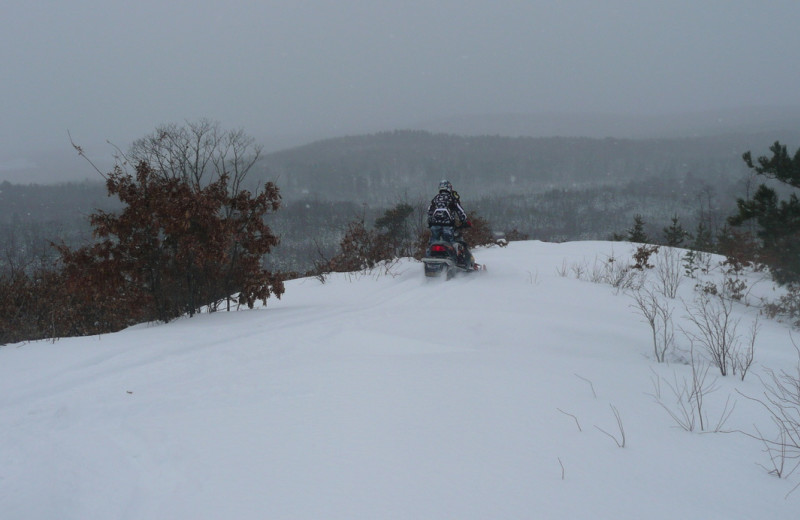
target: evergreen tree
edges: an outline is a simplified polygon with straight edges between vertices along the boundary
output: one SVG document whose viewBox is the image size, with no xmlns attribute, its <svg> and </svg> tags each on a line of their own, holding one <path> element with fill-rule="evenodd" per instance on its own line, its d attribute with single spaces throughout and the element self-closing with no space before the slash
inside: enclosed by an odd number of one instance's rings
<svg viewBox="0 0 800 520">
<path fill-rule="evenodd" d="M 796 193 L 791 193 L 787 200 L 780 200 L 775 189 L 762 183 L 751 198 L 737 200 L 738 214 L 731 216 L 728 220 L 732 226 L 741 226 L 745 223 L 754 221 L 757 225 L 756 234 L 760 242 L 757 250 L 752 253 L 770 266 L 774 277 L 780 283 L 800 282 L 800 202 Z M 776 141 L 770 149 L 772 157 L 760 156 L 755 163 L 749 151 L 743 154 L 743 159 L 749 168 L 757 174 L 767 179 L 774 179 L 791 188 L 800 189 L 800 149 L 791 158 L 785 146 Z"/>
<path fill-rule="evenodd" d="M 693 235 L 689 234 L 688 236 L 691 240 L 689 247 L 692 251 L 711 252 L 714 246 L 714 242 L 712 234 L 709 228 L 705 224 L 703 220 L 700 220 L 697 225 L 696 231 Z"/>
<path fill-rule="evenodd" d="M 681 247 L 688 236 L 688 232 L 685 231 L 680 223 L 677 215 L 674 215 L 671 220 L 671 225 L 664 228 L 663 229 L 666 245 L 672 247 Z"/>
<path fill-rule="evenodd" d="M 637 213 L 634 217 L 634 222 L 633 226 L 627 232 L 627 241 L 637 243 L 649 243 L 650 239 L 649 238 L 644 230 L 645 223 L 642 215 Z"/>
</svg>

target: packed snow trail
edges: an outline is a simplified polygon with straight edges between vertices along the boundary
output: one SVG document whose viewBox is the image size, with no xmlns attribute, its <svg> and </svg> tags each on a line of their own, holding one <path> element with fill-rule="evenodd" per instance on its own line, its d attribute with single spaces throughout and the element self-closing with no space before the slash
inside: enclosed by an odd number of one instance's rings
<svg viewBox="0 0 800 520">
<path fill-rule="evenodd" d="M 439 283 L 424 279 L 420 263 L 404 259 L 387 272 L 331 275 L 324 284 L 313 278 L 288 282 L 285 297 L 263 309 L 201 315 L 162 325 L 141 325 L 116 334 L 0 347 L 0 508 L 3 518 L 245 519 L 594 518 L 636 519 L 713 518 L 796 519 L 798 497 L 783 499 L 794 483 L 766 475 L 760 443 L 741 435 L 699 435 L 681 431 L 652 397 L 654 375 L 684 377 L 687 367 L 654 363 L 649 330 L 631 308 L 631 299 L 607 287 L 556 274 L 567 263 L 593 260 L 625 246 L 601 242 L 558 244 L 528 242 L 475 251 L 476 259 L 491 266 L 490 271 Z M 794 356 L 785 326 L 764 323 L 762 358 L 789 366 Z M 742 382 L 727 377 L 707 400 L 708 411 L 716 412 L 735 388 L 752 395 L 761 389 L 755 377 Z M 765 416 L 754 404 L 740 401 L 728 427 L 748 430 Z M 611 405 L 619 411 L 625 436 L 617 423 Z"/>
</svg>

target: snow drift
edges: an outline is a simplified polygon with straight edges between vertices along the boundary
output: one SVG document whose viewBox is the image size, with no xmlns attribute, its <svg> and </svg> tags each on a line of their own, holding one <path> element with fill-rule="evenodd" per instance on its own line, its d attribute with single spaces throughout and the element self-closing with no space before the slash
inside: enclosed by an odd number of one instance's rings
<svg viewBox="0 0 800 520">
<path fill-rule="evenodd" d="M 789 494 L 798 477 L 780 479 L 768 473 L 769 461 L 761 442 L 740 433 L 686 432 L 654 399 L 654 381 L 680 381 L 692 371 L 674 355 L 667 364 L 654 361 L 651 333 L 624 292 L 574 278 L 565 267 L 612 256 L 630 258 L 630 245 L 599 242 L 552 244 L 530 241 L 474 252 L 490 271 L 445 282 L 424 280 L 421 263 L 404 259 L 386 271 L 332 275 L 323 283 L 313 278 L 289 281 L 283 299 L 256 310 L 201 315 L 161 325 L 141 325 L 116 334 L 0 347 L 0 510 L 5 519 L 218 519 L 445 519 L 552 519 L 797 518 L 799 493 Z M 736 404 L 723 429 L 769 432 L 771 424 L 763 408 L 739 395 L 761 396 L 764 387 L 756 376 L 767 368 L 792 368 L 798 360 L 786 325 L 762 320 L 750 376 L 719 378 L 703 405 L 712 422 L 722 414 L 727 400 Z M 758 310 L 737 303 L 736 317 L 749 322 Z M 681 298 L 692 299 L 694 285 L 687 279 L 680 288 Z M 682 308 L 676 298 L 675 320 L 681 321 Z"/>
</svg>

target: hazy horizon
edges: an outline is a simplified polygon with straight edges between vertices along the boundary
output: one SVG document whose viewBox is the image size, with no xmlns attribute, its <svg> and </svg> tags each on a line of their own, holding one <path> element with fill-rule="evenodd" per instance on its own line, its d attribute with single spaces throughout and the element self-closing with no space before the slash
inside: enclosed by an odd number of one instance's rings
<svg viewBox="0 0 800 520">
<path fill-rule="evenodd" d="M 209 118 L 228 128 L 242 128 L 270 150 L 327 137 L 422 126 L 449 119 L 484 114 L 610 114 L 622 117 L 662 116 L 754 107 L 800 107 L 800 76 L 789 58 L 800 46 L 800 33 L 796 29 L 800 3 L 793 0 L 672 1 L 667 5 L 624 0 L 590 1 L 499 0 L 491 3 L 472 0 L 349 1 L 299 0 L 290 3 L 233 1 L 223 5 L 208 0 L 128 3 L 88 0 L 76 4 L 43 4 L 8 0 L 0 26 L 3 77 L 0 81 L 0 182 L 11 167 L 25 169 L 32 152 L 71 152 L 67 134 L 100 160 L 111 156 L 107 140 L 122 148 L 164 123 Z"/>
</svg>

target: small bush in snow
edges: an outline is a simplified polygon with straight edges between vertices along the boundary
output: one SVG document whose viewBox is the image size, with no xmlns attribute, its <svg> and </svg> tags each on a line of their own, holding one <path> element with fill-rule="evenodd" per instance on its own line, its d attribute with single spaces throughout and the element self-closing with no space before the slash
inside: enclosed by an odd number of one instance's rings
<svg viewBox="0 0 800 520">
<path fill-rule="evenodd" d="M 644 244 L 638 247 L 633 254 L 634 263 L 631 267 L 638 270 L 651 269 L 655 266 L 650 263 L 650 258 L 659 251 L 659 246 Z"/>
<path fill-rule="evenodd" d="M 681 270 L 681 258 L 677 251 L 673 248 L 664 248 L 658 256 L 655 272 L 659 283 L 659 292 L 668 298 L 675 298 L 683 278 L 683 274 Z"/>
<path fill-rule="evenodd" d="M 717 390 L 716 379 L 708 380 L 710 366 L 695 356 L 692 348 L 690 355 L 691 379 L 684 377 L 680 381 L 675 373 L 673 383 L 662 377 L 654 376 L 653 380 L 654 392 L 651 396 L 670 416 L 681 428 L 690 432 L 697 431 L 721 431 L 734 409 L 735 405 L 731 405 L 729 397 L 714 424 L 709 421 L 705 398 L 710 394 Z M 670 403 L 662 390 L 662 383 L 669 388 L 674 401 Z"/>
<path fill-rule="evenodd" d="M 765 304 L 764 309 L 766 315 L 771 318 L 785 318 L 791 321 L 794 326 L 800 327 L 800 284 L 791 284 L 787 286 L 785 294 L 776 301 Z"/>
<path fill-rule="evenodd" d="M 643 271 L 616 258 L 613 254 L 604 260 L 596 259 L 590 267 L 586 262 L 573 264 L 568 267 L 575 278 L 599 284 L 607 284 L 618 291 L 638 290 L 644 282 Z M 565 262 L 558 271 L 559 276 L 567 276 L 567 267 Z"/>
<path fill-rule="evenodd" d="M 685 316 L 691 326 L 680 329 L 693 345 L 699 345 L 714 365 L 718 367 L 722 376 L 739 373 L 742 380 L 753 361 L 755 341 L 758 327 L 756 320 L 751 329 L 749 344 L 743 345 L 738 330 L 741 319 L 733 316 L 734 301 L 719 294 L 715 295 L 705 292 L 699 294 L 693 303 L 686 306 L 687 315 Z"/>
<path fill-rule="evenodd" d="M 683 265 L 685 275 L 690 278 L 697 278 L 699 273 L 707 274 L 711 269 L 711 254 L 702 251 L 692 250 L 688 250 L 683 257 Z"/>
<path fill-rule="evenodd" d="M 782 478 L 790 476 L 800 465 L 800 349 L 795 345 L 798 355 L 798 362 L 793 372 L 767 370 L 768 378 L 764 383 L 765 389 L 762 397 L 743 396 L 748 399 L 757 402 L 767 410 L 773 423 L 777 430 L 776 436 L 768 438 L 757 429 L 755 434 L 746 434 L 762 441 L 769 457 L 772 468 L 766 468 L 770 473 Z"/>
<path fill-rule="evenodd" d="M 673 308 L 665 301 L 652 291 L 645 288 L 641 288 L 631 294 L 635 302 L 635 308 L 642 316 L 651 328 L 655 359 L 660 363 L 665 361 L 667 352 L 674 344 L 674 328 L 672 320 L 672 316 Z"/>
</svg>

